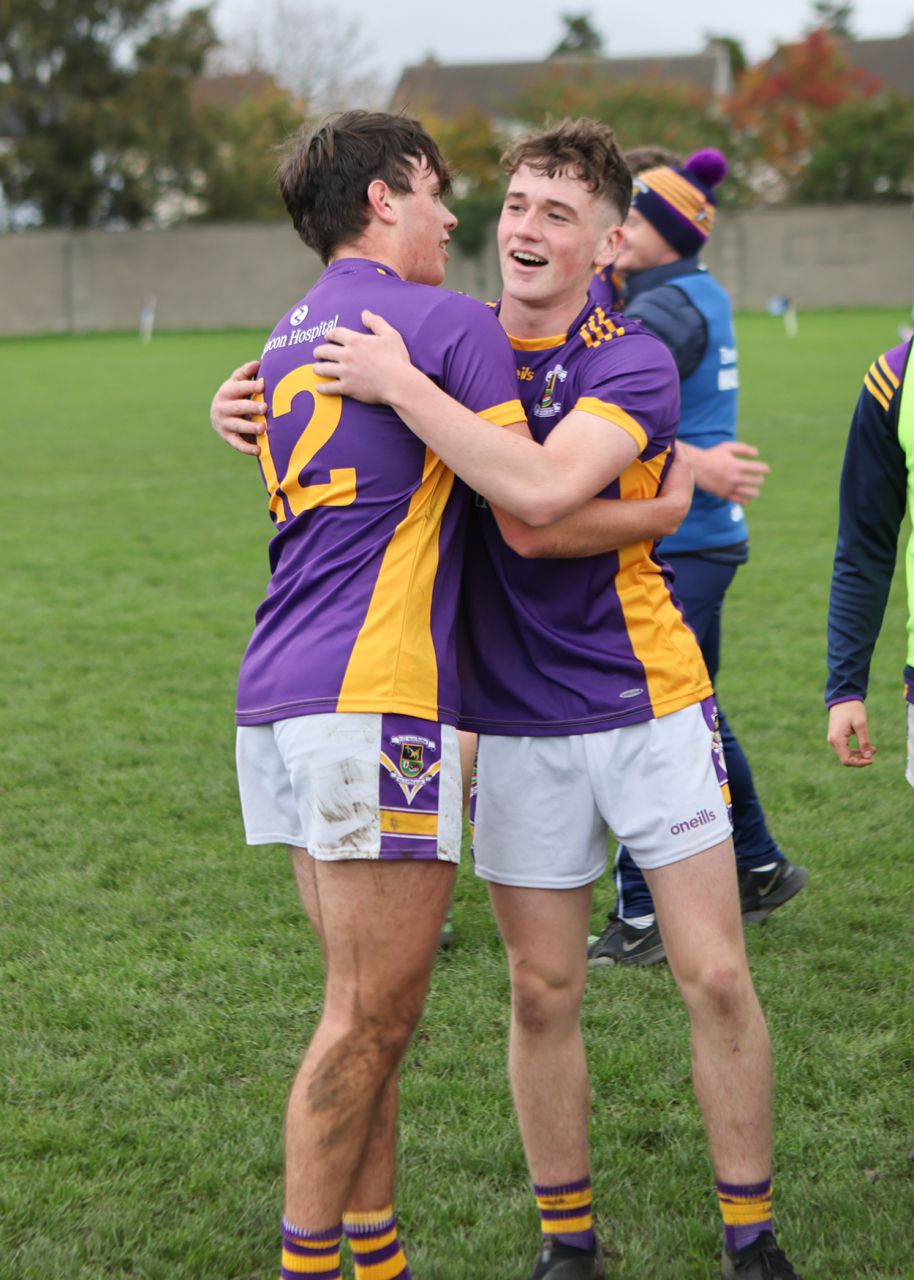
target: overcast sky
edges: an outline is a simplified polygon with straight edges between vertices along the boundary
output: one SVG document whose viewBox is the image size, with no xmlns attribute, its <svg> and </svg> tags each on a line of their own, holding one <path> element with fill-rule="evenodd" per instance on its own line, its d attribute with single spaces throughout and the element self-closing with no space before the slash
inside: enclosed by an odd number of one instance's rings
<svg viewBox="0 0 914 1280">
<path fill-rule="evenodd" d="M 329 21 L 357 20 L 377 71 L 386 83 L 394 84 L 402 67 L 433 54 L 441 62 L 485 62 L 541 59 L 555 46 L 563 31 L 561 12 L 587 13 L 603 37 L 609 55 L 698 52 L 707 32 L 732 35 L 742 40 L 747 53 L 753 61 L 768 54 L 777 41 L 797 37 L 809 23 L 814 6 L 790 0 L 768 0 L 763 4 L 736 6 L 732 0 L 629 0 L 625 3 L 589 3 L 585 0 L 451 0 L 447 3 L 424 0 L 335 0 L 331 7 L 325 0 L 300 0 L 302 19 L 314 27 L 315 43 L 319 48 L 321 13 L 330 14 Z M 858 36 L 899 36 L 914 17 L 914 0 L 857 0 L 853 7 L 852 28 Z M 251 13 L 253 0 L 214 0 L 217 25 L 234 25 L 240 13 Z M 282 0 L 289 7 L 297 0 Z"/>
</svg>

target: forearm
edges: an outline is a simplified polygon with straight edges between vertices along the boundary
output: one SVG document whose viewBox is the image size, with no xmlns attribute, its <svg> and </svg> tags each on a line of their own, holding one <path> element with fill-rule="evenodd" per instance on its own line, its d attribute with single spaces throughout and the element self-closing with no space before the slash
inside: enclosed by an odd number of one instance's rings
<svg viewBox="0 0 914 1280">
<path fill-rule="evenodd" d="M 577 558 L 602 554 L 644 541 L 651 541 L 672 534 L 681 522 L 681 515 L 666 498 L 651 499 L 592 499 L 571 514 L 546 527 L 534 528 L 496 507 L 494 514 L 503 538 L 514 551 L 525 558 Z"/>
<path fill-rule="evenodd" d="M 454 400 L 417 369 L 404 363 L 393 370 L 383 398 L 422 441 L 475 491 L 501 510 L 530 526 L 540 527 L 562 519 L 585 499 L 567 469 L 549 455 L 542 445 L 490 424 Z"/>
<path fill-rule="evenodd" d="M 829 601 L 827 635 L 828 639 L 826 701 L 828 705 L 848 699 L 864 699 L 867 693 L 870 665 L 886 608 L 891 582 L 893 565 L 868 565 L 865 570 L 839 548 L 835 561 Z"/>
</svg>

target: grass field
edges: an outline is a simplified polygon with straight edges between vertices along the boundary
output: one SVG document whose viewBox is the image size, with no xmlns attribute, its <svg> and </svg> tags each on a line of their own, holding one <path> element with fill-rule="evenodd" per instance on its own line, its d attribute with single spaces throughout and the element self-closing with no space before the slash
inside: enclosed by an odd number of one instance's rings
<svg viewBox="0 0 914 1280">
<path fill-rule="evenodd" d="M 268 523 L 256 467 L 219 443 L 206 424 L 210 394 L 227 370 L 259 350 L 263 334 L 159 335 L 146 347 L 131 335 L 3 341 L 0 357 L 9 403 L 2 477 L 0 623 L 3 705 L 0 877 L 0 1277 L 4 1280 L 266 1280 L 277 1275 L 282 1116 L 288 1084 L 321 999 L 317 950 L 301 917 L 284 853 L 243 846 L 234 787 L 232 704 L 237 666 L 267 574 Z M 849 416 L 869 360 L 896 342 L 900 313 L 803 314 L 795 341 L 769 316 L 741 317 L 743 437 L 760 446 L 774 473 L 751 513 L 753 553 L 728 602 L 720 697 L 749 752 L 775 835 L 811 875 L 805 894 L 748 936 L 754 970 L 777 1056 L 776 1214 L 782 1236 L 806 1280 L 914 1278 L 914 796 L 903 780 L 903 597 L 897 582 L 874 669 L 869 708 L 879 759 L 867 772 L 842 771 L 824 744 L 824 630 L 839 469 Z M 465 866 L 457 884 L 457 948 L 439 960 L 425 1017 L 404 1073 L 399 1215 L 416 1280 L 526 1280 L 538 1230 L 504 1075 L 507 979 L 483 889 Z M 686 1018 L 667 968 L 593 973 L 584 1010 L 592 1070 L 595 1204 L 616 1277 L 708 1280 L 718 1274 L 719 1228 L 713 1182 L 690 1084 Z M 610 884 L 598 889 L 595 924 L 610 904 Z"/>
</svg>

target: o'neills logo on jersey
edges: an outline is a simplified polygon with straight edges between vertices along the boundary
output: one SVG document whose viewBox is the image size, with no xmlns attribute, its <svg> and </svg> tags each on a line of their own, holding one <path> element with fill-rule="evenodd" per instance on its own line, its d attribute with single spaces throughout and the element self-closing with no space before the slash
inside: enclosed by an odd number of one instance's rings
<svg viewBox="0 0 914 1280">
<path fill-rule="evenodd" d="M 567 377 L 567 372 L 561 364 L 557 364 L 553 369 L 547 371 L 544 392 L 540 400 L 533 410 L 534 416 L 545 417 L 551 417 L 559 415 L 562 411 L 562 404 L 556 397 L 557 390 Z"/>
<path fill-rule="evenodd" d="M 673 825 L 670 829 L 672 835 L 679 835 L 712 823 L 716 821 L 716 814 L 712 811 L 706 809 L 702 809 L 691 819 Z"/>
</svg>

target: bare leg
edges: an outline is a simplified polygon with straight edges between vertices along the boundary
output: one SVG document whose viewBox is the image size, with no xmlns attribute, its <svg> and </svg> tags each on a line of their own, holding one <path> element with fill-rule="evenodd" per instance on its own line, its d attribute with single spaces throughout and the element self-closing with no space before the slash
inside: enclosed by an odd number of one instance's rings
<svg viewBox="0 0 914 1280">
<path fill-rule="evenodd" d="M 293 850 L 293 860 L 306 909 L 321 937 L 327 971 L 323 1013 L 292 1087 L 286 1117 L 286 1217 L 295 1224 L 320 1229 L 334 1225 L 351 1203 L 360 1176 L 372 1179 L 363 1161 L 375 1141 L 388 1153 L 381 1179 L 390 1182 L 393 1170 L 391 1107 L 396 1073 L 422 1008 L 455 867 L 441 863 L 351 861 L 335 863 L 312 862 L 304 850 Z M 371 1194 L 374 1188 L 362 1187 L 360 1193 Z"/>
<path fill-rule="evenodd" d="M 460 756 L 463 793 L 463 802 L 464 814 L 469 810 L 470 791 L 472 779 L 476 758 L 478 739 L 477 735 L 468 731 L 458 730 L 458 741 Z"/>
<path fill-rule="evenodd" d="M 750 976 L 745 952 L 732 841 L 727 841 L 691 858 L 646 873 L 670 966 L 686 1002 L 691 1020 L 693 1076 L 696 1096 L 704 1118 L 712 1160 L 718 1180 L 740 1184 L 759 1183 L 770 1175 L 772 1155 L 772 1061 L 767 1027 Z"/>
<path fill-rule="evenodd" d="M 579 1179 L 589 1171 L 588 1138 L 589 1086 L 579 1015 L 587 974 L 586 944 L 593 886 L 570 890 L 527 889 L 490 884 L 491 897 L 508 956 L 512 989 L 512 1009 L 509 1053 L 509 1071 L 517 1116 L 533 1183 L 552 1186 Z"/>
<path fill-rule="evenodd" d="M 392 1204 L 394 1197 L 396 1158 L 397 1083 L 395 1076 L 384 1087 L 351 1194 L 345 1207 L 347 1212 L 369 1212 Z M 302 851 L 292 850 L 292 861 L 303 905 L 320 942 L 326 967 L 326 953 L 320 918 L 319 904 L 316 888 L 315 860 Z"/>
</svg>

